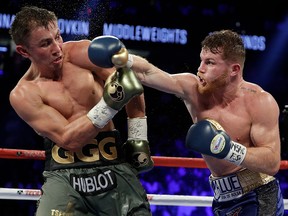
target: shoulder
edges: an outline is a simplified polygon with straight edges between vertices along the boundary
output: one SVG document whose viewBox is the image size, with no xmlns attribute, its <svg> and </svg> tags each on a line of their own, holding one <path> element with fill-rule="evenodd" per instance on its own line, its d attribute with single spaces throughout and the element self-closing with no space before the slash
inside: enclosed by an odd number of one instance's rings
<svg viewBox="0 0 288 216">
<path fill-rule="evenodd" d="M 275 101 L 274 97 L 268 92 L 266 91 L 260 86 L 254 83 L 248 82 L 244 82 L 244 84 L 239 88 L 241 88 L 241 92 L 249 99 L 253 99 L 257 101 L 258 102 L 267 102 L 267 100 L 270 101 Z"/>
<path fill-rule="evenodd" d="M 76 66 L 89 71 L 100 71 L 100 73 L 103 69 L 94 64 L 89 60 L 88 53 L 88 48 L 92 41 L 88 40 L 80 40 L 78 41 L 69 41 L 64 43 L 62 47 L 62 48 L 64 55 L 64 62 L 67 63 L 67 62 L 72 63 L 72 65 Z"/>
<path fill-rule="evenodd" d="M 182 73 L 171 74 L 171 78 L 172 77 L 178 81 L 179 82 L 185 85 L 186 87 L 188 83 L 190 87 L 192 84 L 196 84 L 198 79 L 196 75 L 192 73 L 186 72 L 184 72 Z"/>
<path fill-rule="evenodd" d="M 77 41 L 70 41 L 64 42 L 62 48 L 64 55 L 70 59 L 72 57 L 80 58 L 78 57 L 84 54 L 86 56 L 88 49 L 89 46 L 91 41 L 89 40 L 81 40 Z"/>
<path fill-rule="evenodd" d="M 199 84 L 198 83 L 199 79 L 198 78 L 195 74 L 187 72 L 183 72 L 185 73 L 172 74 L 171 76 L 176 78 L 178 82 L 182 85 L 183 89 L 187 89 L 186 88 L 191 90 L 191 86 L 195 86 Z"/>
<path fill-rule="evenodd" d="M 279 107 L 277 102 L 271 93 L 268 92 L 258 85 L 253 83 L 245 82 L 245 83 L 241 88 L 243 94 L 245 99 L 245 102 L 247 106 L 251 113 L 256 113 L 265 115 L 265 113 L 270 115 L 272 113 L 271 112 L 278 116 L 279 112 Z"/>
<path fill-rule="evenodd" d="M 91 41 L 86 39 L 82 39 L 84 40 L 72 41 L 68 41 L 63 43 L 63 48 L 64 50 L 68 49 L 72 49 L 81 47 L 85 46 L 83 47 L 88 47 L 90 45 Z"/>
<path fill-rule="evenodd" d="M 40 90 L 38 86 L 33 82 L 35 81 L 28 80 L 23 77 L 24 78 L 20 79 L 16 86 L 12 89 L 9 95 L 10 104 L 14 107 L 12 108 L 23 107 L 26 102 L 34 101 L 39 100 L 40 96 Z"/>
<path fill-rule="evenodd" d="M 176 96 L 180 97 L 185 100 L 191 97 L 195 97 L 195 93 L 197 89 L 199 79 L 198 78 L 195 74 L 188 72 L 182 72 L 184 73 L 171 74 L 171 76 L 174 80 L 175 78 L 176 85 L 174 86 L 179 86 L 179 87 L 181 90 L 177 91 L 182 93 L 181 94 Z"/>
</svg>

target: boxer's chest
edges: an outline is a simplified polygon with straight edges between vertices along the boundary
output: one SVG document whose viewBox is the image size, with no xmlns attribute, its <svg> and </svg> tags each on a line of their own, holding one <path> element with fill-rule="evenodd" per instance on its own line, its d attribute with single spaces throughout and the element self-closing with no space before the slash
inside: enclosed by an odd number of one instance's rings
<svg viewBox="0 0 288 216">
<path fill-rule="evenodd" d="M 69 119 L 76 115 L 85 112 L 85 113 L 93 107 L 100 99 L 103 91 L 102 84 L 100 81 L 95 80 L 93 76 L 90 72 L 79 73 L 79 71 L 76 73 L 71 73 L 70 76 L 64 75 L 60 80 L 52 81 L 54 80 L 44 81 L 38 84 L 41 90 L 41 95 L 44 103 L 50 106 L 55 109 L 62 114 L 65 118 Z"/>
</svg>

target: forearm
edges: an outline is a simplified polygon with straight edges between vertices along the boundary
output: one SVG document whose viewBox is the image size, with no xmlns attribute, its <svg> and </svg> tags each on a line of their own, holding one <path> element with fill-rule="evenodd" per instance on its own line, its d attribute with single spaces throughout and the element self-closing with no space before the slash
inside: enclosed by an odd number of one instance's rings
<svg viewBox="0 0 288 216">
<path fill-rule="evenodd" d="M 184 79 L 186 81 L 188 76 L 183 75 L 175 76 L 175 73 L 173 76 L 167 72 L 161 69 L 150 63 L 145 59 L 139 56 L 137 56 L 133 55 L 133 63 L 132 70 L 143 85 L 168 93 L 177 95 L 177 96 L 181 95 L 182 97 L 184 92 L 182 84 Z"/>
<path fill-rule="evenodd" d="M 85 115 L 65 125 L 63 125 L 62 129 L 55 130 L 51 130 L 47 133 L 42 135 L 47 137 L 57 144 L 58 146 L 71 151 L 76 151 L 82 148 L 87 144 L 94 138 L 96 137 L 100 130 L 104 130 L 94 126 L 90 120 L 88 119 L 86 115 Z M 108 123 L 106 127 L 110 127 L 112 126 Z"/>
<path fill-rule="evenodd" d="M 144 93 L 131 99 L 128 104 L 127 104 L 125 108 L 126 110 L 127 116 L 130 118 L 140 117 L 144 117 L 145 115 L 145 106 Z"/>
<path fill-rule="evenodd" d="M 280 165 L 281 160 L 280 157 L 280 153 L 275 151 L 272 149 L 264 147 L 251 147 L 247 148 L 247 153 L 245 159 L 242 163 L 241 165 L 246 168 L 251 170 L 257 172 L 265 173 L 269 175 L 274 175 L 278 172 Z"/>
<path fill-rule="evenodd" d="M 132 55 L 133 57 L 133 63 L 131 68 L 134 72 L 138 78 L 144 84 L 146 79 L 149 79 L 149 75 L 155 71 L 156 67 L 150 63 L 144 58 L 136 55 Z M 149 84 L 149 82 L 146 82 L 147 83 Z"/>
</svg>

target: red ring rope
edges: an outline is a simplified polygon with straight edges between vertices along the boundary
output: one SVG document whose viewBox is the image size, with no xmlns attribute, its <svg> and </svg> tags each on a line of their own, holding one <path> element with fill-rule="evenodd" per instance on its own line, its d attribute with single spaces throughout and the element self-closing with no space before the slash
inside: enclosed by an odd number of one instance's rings
<svg viewBox="0 0 288 216">
<path fill-rule="evenodd" d="M 155 166 L 174 167 L 196 168 L 207 168 L 207 166 L 205 162 L 202 158 L 194 158 L 176 157 L 154 156 L 152 156 L 153 160 L 154 160 Z M 27 159 L 44 160 L 45 158 L 45 152 L 41 150 L 32 150 L 18 149 L 14 149 L 0 148 L 0 158 L 13 159 Z M 287 160 L 283 160 L 280 165 L 280 169 L 288 169 L 288 162 Z"/>
</svg>

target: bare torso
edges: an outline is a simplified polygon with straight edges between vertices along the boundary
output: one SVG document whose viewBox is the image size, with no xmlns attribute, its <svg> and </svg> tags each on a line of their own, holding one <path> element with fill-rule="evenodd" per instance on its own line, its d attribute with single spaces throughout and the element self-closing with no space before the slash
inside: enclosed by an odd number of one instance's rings
<svg viewBox="0 0 288 216">
<path fill-rule="evenodd" d="M 62 77 L 56 80 L 37 78 L 33 80 L 25 80 L 31 82 L 39 89 L 39 93 L 44 103 L 52 107 L 58 111 L 70 121 L 72 121 L 77 117 L 82 115 L 92 108 L 100 99 L 102 95 L 103 87 L 103 81 L 98 78 L 92 74 L 92 72 L 86 70 L 78 67 L 68 62 L 64 62 L 62 72 Z"/>
<path fill-rule="evenodd" d="M 250 128 L 251 124 L 249 115 L 245 107 L 239 104 L 243 104 L 243 98 L 238 98 L 232 102 L 228 105 L 223 107 L 219 106 L 215 106 L 208 109 L 199 109 L 197 113 L 197 119 L 209 118 L 213 119 L 220 123 L 221 125 L 229 135 L 233 141 L 235 141 L 245 145 L 246 146 L 250 146 L 252 142 L 251 143 L 250 136 Z M 216 176 L 219 174 L 224 175 L 237 170 L 241 168 L 234 165 L 223 160 L 216 160 L 215 158 L 203 155 L 206 161 L 206 162 L 212 173 Z"/>
<path fill-rule="evenodd" d="M 32 63 L 29 69 L 19 81 L 15 88 L 11 91 L 10 98 L 12 104 L 17 113 L 36 131 L 43 136 L 47 136 L 60 145 L 69 145 L 73 148 L 77 148 L 79 142 L 83 144 L 91 138 L 88 137 L 86 141 L 84 134 L 81 139 L 77 141 L 77 136 L 80 137 L 74 132 L 82 133 L 78 128 L 89 127 L 92 134 L 95 133 L 92 126 L 84 122 L 90 122 L 86 116 L 87 121 L 83 119 L 89 110 L 98 103 L 102 96 L 103 92 L 104 81 L 113 70 L 100 71 L 102 70 L 90 62 L 81 61 L 81 52 L 78 60 L 76 51 L 76 64 L 71 59 L 72 48 L 75 49 L 78 45 L 82 47 L 84 46 L 83 51 L 85 53 L 85 46 L 88 46 L 89 42 L 85 41 L 76 44 L 68 43 L 63 45 L 63 55 L 62 65 L 53 73 L 46 73 L 42 71 Z M 102 131 L 113 130 L 115 125 L 110 121 L 105 127 L 98 130 Z"/>
<path fill-rule="evenodd" d="M 220 123 L 221 125 L 229 135 L 233 141 L 240 143 L 246 146 L 246 147 L 253 146 L 253 143 L 251 139 L 251 130 L 252 120 L 251 105 L 254 104 L 246 101 L 252 101 L 261 90 L 260 86 L 253 85 L 249 83 L 245 82 L 240 86 L 235 96 L 232 100 L 228 101 L 218 101 L 213 98 L 213 96 L 202 95 L 198 93 L 197 89 L 197 82 L 194 81 L 195 83 L 193 91 L 190 87 L 190 93 L 185 95 L 187 96 L 184 101 L 189 112 L 194 122 L 207 118 L 213 119 Z M 203 155 L 207 165 L 214 176 L 219 176 L 226 175 L 242 168 L 240 166 L 236 166 L 224 160 L 220 160 L 209 156 Z"/>
<path fill-rule="evenodd" d="M 56 80 L 39 77 L 31 78 L 30 74 L 36 73 L 30 68 L 27 72 L 25 76 L 20 80 L 20 84 L 29 86 L 33 86 L 45 104 L 46 104 L 54 108 L 58 111 L 69 120 L 70 119 L 71 121 L 79 115 L 83 115 L 83 112 L 87 113 L 87 111 L 93 107 L 100 99 L 102 95 L 103 91 L 103 86 L 104 82 L 98 77 L 93 74 L 92 72 L 72 64 L 64 56 L 64 59 L 60 77 Z"/>
<path fill-rule="evenodd" d="M 280 164 L 280 152 L 279 119 L 279 108 L 277 103 L 273 96 L 256 84 L 245 81 L 242 76 L 242 72 L 239 67 L 235 67 L 237 70 L 232 73 L 231 65 L 224 62 L 222 58 L 209 52 L 202 53 L 200 66 L 196 75 L 191 73 L 180 73 L 170 74 L 151 64 L 145 59 L 135 56 L 132 69 L 137 72 L 138 77 L 144 85 L 176 96 L 182 98 L 191 117 L 191 124 L 199 121 L 205 118 L 210 118 L 216 120 L 224 129 L 231 138 L 231 140 L 247 147 L 247 153 L 240 167 L 224 160 L 203 155 L 209 169 L 214 176 L 223 176 L 234 172 L 244 167 L 253 171 L 274 175 L 278 172 Z M 211 59 L 217 59 L 216 64 L 213 60 L 211 64 Z"/>
</svg>

